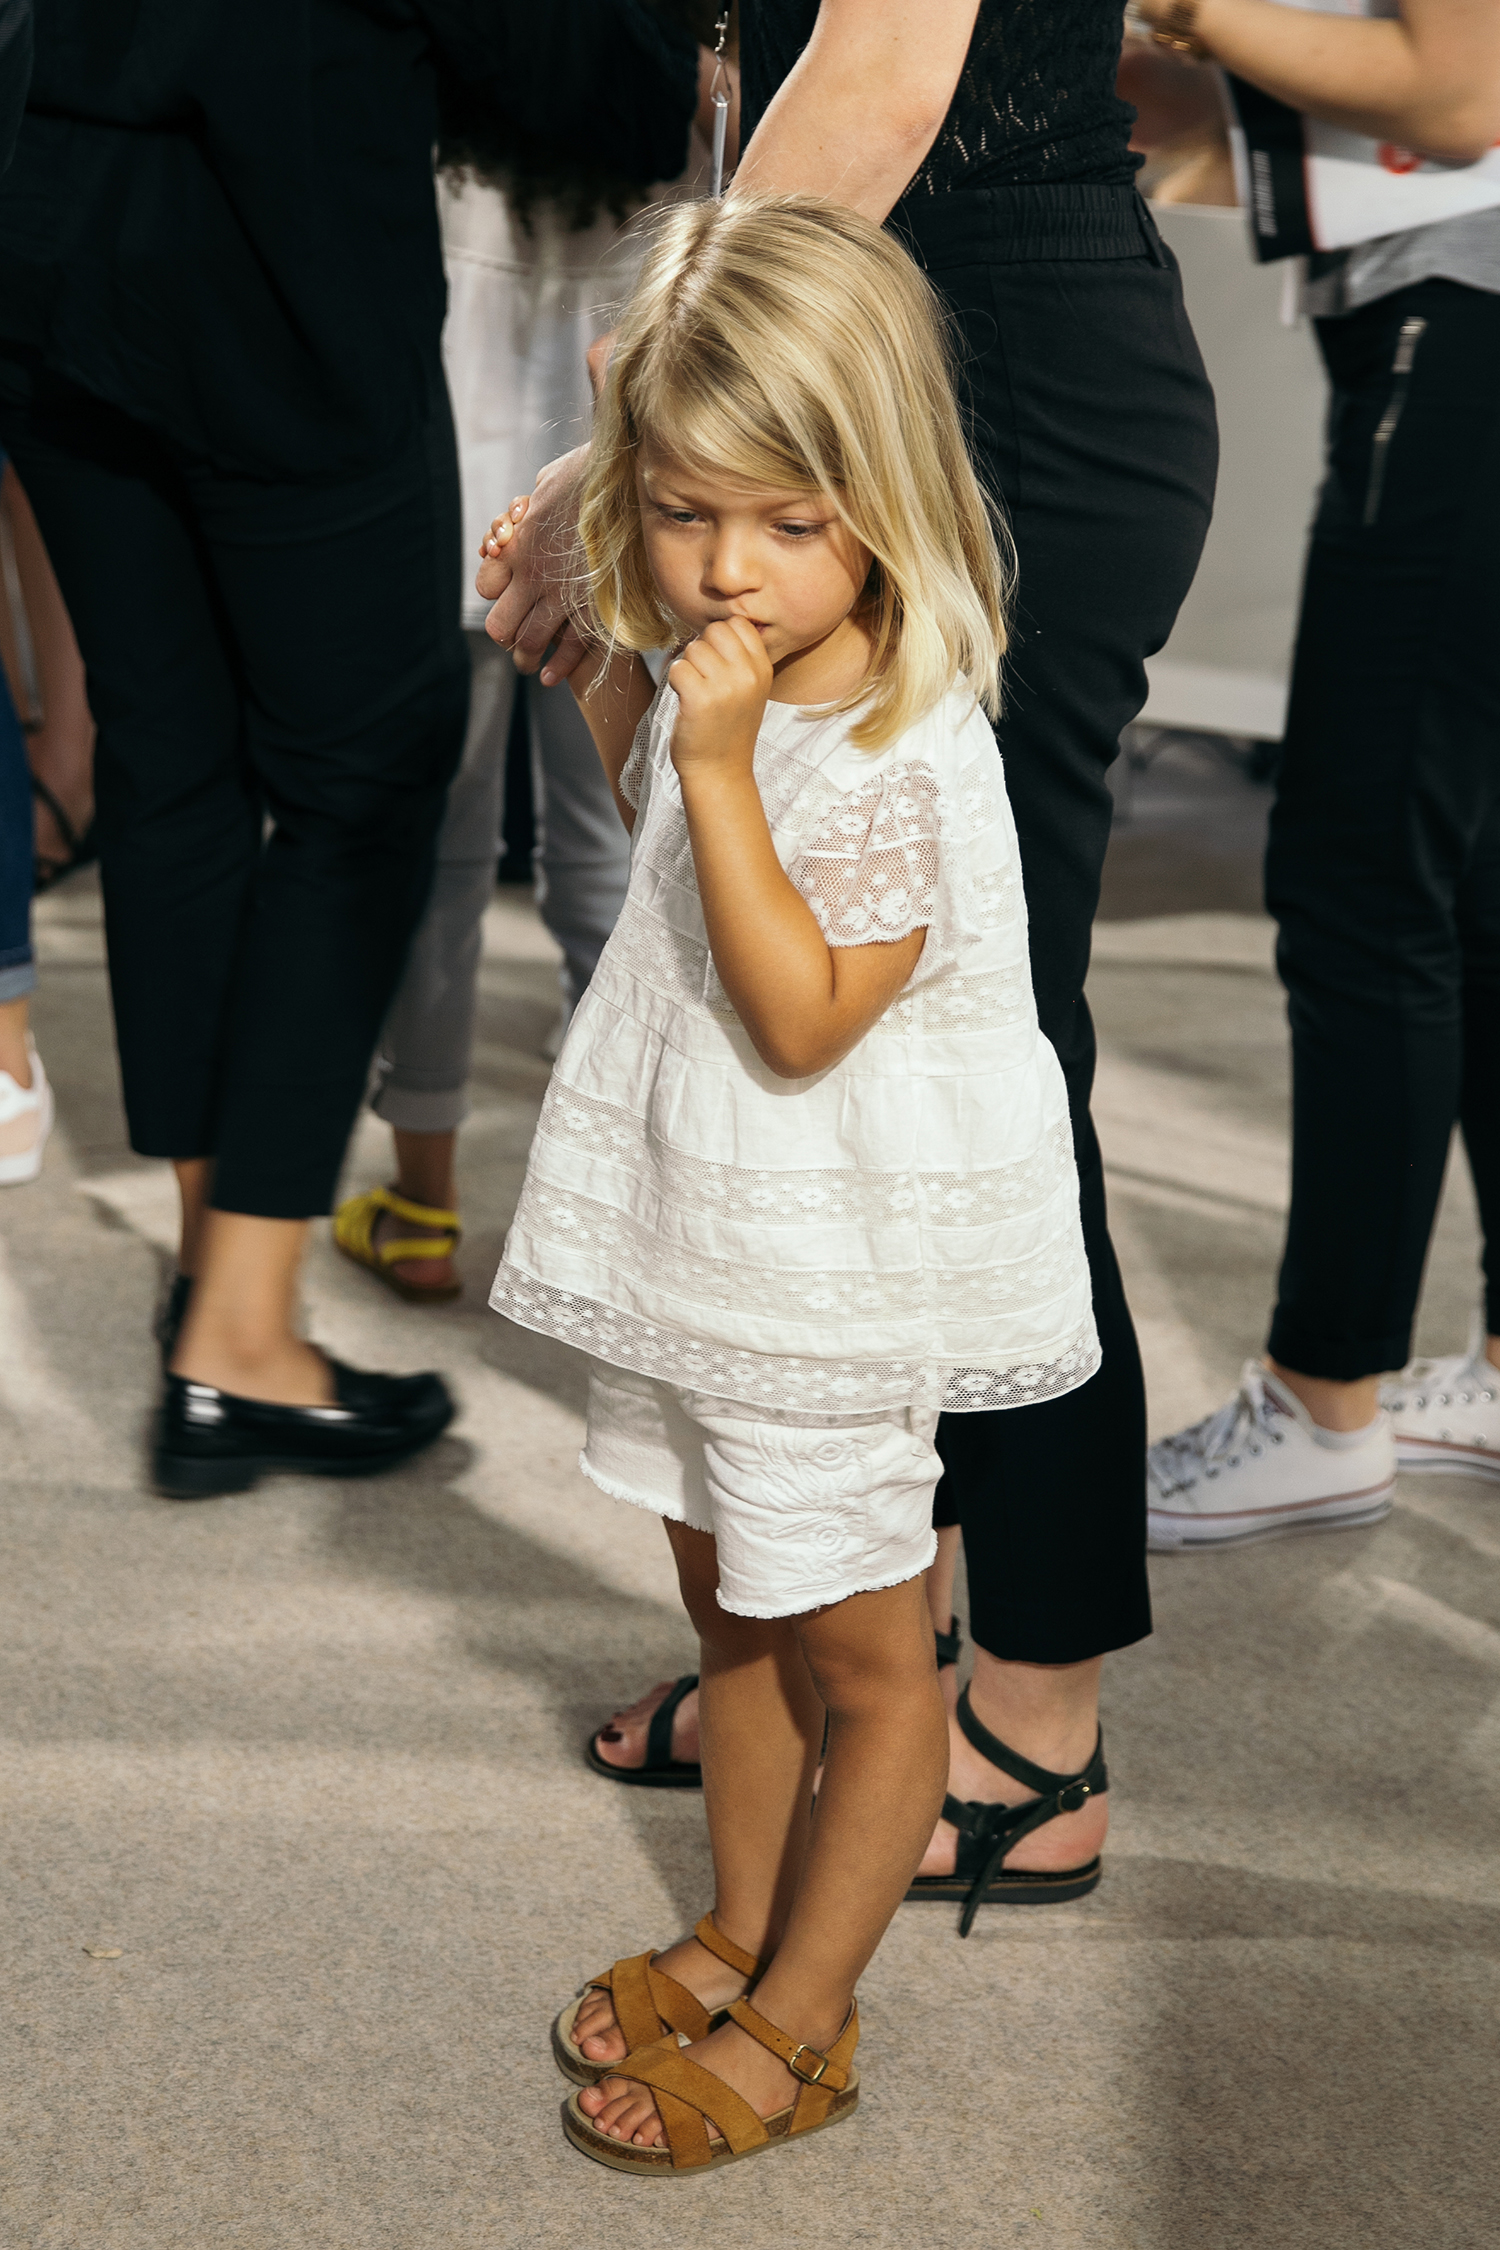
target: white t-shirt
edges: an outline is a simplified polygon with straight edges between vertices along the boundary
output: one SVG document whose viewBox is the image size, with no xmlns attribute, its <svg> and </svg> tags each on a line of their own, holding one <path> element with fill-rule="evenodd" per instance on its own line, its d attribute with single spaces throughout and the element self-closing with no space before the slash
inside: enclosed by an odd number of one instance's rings
<svg viewBox="0 0 1500 2250">
<path fill-rule="evenodd" d="M 678 699 L 663 686 L 637 736 L 621 787 L 638 808 L 628 898 L 555 1066 L 491 1302 L 508 1317 L 620 1366 L 721 1399 L 813 1416 L 918 1407 L 963 1411 L 1033 1403 L 1077 1388 L 1099 1365 L 1065 1087 L 1056 1056 L 1036 1025 L 1017 841 L 992 730 L 967 690 L 956 690 L 894 744 L 875 756 L 849 743 L 849 717 L 771 704 L 756 745 L 755 774 L 779 857 L 835 947 L 896 939 L 924 925 L 929 935 L 910 983 L 846 1058 L 805 1081 L 781 1080 L 760 1060 L 721 987 L 709 951 L 670 741 Z"/>
</svg>

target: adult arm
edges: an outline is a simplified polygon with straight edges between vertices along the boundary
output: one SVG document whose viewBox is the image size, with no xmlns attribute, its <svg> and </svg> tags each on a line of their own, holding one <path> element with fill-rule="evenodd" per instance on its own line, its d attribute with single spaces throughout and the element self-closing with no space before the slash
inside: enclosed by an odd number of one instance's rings
<svg viewBox="0 0 1500 2250">
<path fill-rule="evenodd" d="M 766 193 L 817 193 L 883 223 L 927 155 L 949 110 L 963 68 L 978 11 L 978 0 L 821 0 L 812 36 L 757 127 L 735 174 L 735 191 Z"/>
<path fill-rule="evenodd" d="M 1276 0 L 1198 0 L 1192 35 L 1217 64 L 1298 110 L 1348 130 L 1405 145 L 1442 161 L 1463 164 L 1475 161 L 1500 139 L 1500 7 L 1495 0 L 1400 0 L 1400 18 L 1364 19 L 1309 13 Z M 1139 0 L 1142 16 L 1160 26 L 1170 12 L 1174 0 Z"/>
</svg>

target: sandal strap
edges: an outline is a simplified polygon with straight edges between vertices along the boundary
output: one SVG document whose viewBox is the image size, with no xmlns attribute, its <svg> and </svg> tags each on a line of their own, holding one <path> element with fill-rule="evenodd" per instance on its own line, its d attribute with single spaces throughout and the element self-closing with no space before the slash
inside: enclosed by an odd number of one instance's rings
<svg viewBox="0 0 1500 2250">
<path fill-rule="evenodd" d="M 756 2010 L 747 1999 L 733 2003 L 728 2012 L 741 2029 L 781 2060 L 805 2088 L 825 2089 L 831 2093 L 843 2091 L 848 2084 L 853 2053 L 858 2040 L 857 2006 L 852 2004 L 844 2025 L 827 2053 L 796 2041 Z M 794 2115 L 792 2130 L 797 2129 Z"/>
<path fill-rule="evenodd" d="M 645 1757 L 642 1771 L 665 1771 L 674 1763 L 671 1750 L 671 1734 L 675 1714 L 685 1697 L 698 1687 L 698 1675 L 692 1674 L 679 1677 L 649 1722 Z"/>
<path fill-rule="evenodd" d="M 712 2157 L 706 2120 L 711 2121 L 735 2155 L 769 2141 L 767 2128 L 752 2106 L 723 2081 L 673 2045 L 649 2045 L 611 2069 L 610 2075 L 645 2084 L 654 2093 L 675 2170 L 706 2166 Z"/>
<path fill-rule="evenodd" d="M 650 1952 L 620 1960 L 590 1982 L 590 1988 L 609 1992 L 616 2022 L 629 2050 L 656 2043 L 666 2031 L 679 2032 L 693 2040 L 706 2038 L 713 2025 L 710 2016 L 698 1998 L 668 1973 L 655 1968 L 656 1955 Z"/>
<path fill-rule="evenodd" d="M 377 1269 L 412 1260 L 429 1260 L 453 1256 L 463 1235 L 458 1213 L 415 1204 L 383 1185 L 348 1200 L 334 1214 L 334 1238 L 360 1262 Z M 422 1238 L 375 1244 L 374 1227 L 381 1212 L 388 1212 L 412 1225 L 425 1225 L 441 1230 L 441 1239 Z"/>
<path fill-rule="evenodd" d="M 1060 1774 L 1039 1766 L 1007 1746 L 979 1721 L 973 1710 L 967 1685 L 958 1699 L 956 1716 L 962 1733 L 985 1760 L 1044 1797 L 1081 1786 L 1084 1792 L 1076 1804 L 1058 1808 L 1075 1811 L 1087 1795 L 1103 1794 L 1109 1784 L 1102 1752 L 1102 1728 L 1097 1735 L 1095 1749 L 1088 1764 L 1075 1775 Z"/>
<path fill-rule="evenodd" d="M 954 1873 L 970 1885 L 960 1919 L 960 1936 L 968 1936 L 995 1872 L 1018 1842 L 1064 1812 L 1078 1811 L 1090 1797 L 1107 1793 L 1108 1777 L 1100 1729 L 1092 1756 L 1086 1767 L 1073 1775 L 1058 1774 L 1032 1763 L 1001 1742 L 973 1715 L 967 1687 L 958 1702 L 957 1717 L 964 1735 L 986 1760 L 1039 1794 L 1032 1802 L 1014 1806 L 960 1800 L 945 1795 L 942 1817 L 959 1831 Z"/>
<path fill-rule="evenodd" d="M 950 1617 L 950 1625 L 947 1632 L 934 1632 L 936 1661 L 939 1668 L 956 1665 L 959 1661 L 962 1645 L 962 1636 L 959 1617 L 955 1614 Z"/>
<path fill-rule="evenodd" d="M 766 1965 L 761 1959 L 741 1949 L 720 1932 L 709 1913 L 704 1915 L 695 1926 L 693 1933 L 700 1945 L 738 1973 L 753 1981 L 758 1980 L 764 1973 Z"/>
</svg>

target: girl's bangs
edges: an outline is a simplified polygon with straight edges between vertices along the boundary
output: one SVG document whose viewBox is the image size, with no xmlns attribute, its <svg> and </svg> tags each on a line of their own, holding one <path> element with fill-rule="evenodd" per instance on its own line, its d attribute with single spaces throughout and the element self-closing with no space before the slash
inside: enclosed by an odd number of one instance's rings
<svg viewBox="0 0 1500 2250">
<path fill-rule="evenodd" d="M 677 368 L 652 372 L 631 402 L 631 420 L 640 434 L 649 432 L 650 442 L 673 462 L 707 480 L 726 481 L 769 492 L 808 491 L 835 498 L 836 488 L 821 465 L 808 461 L 781 420 L 765 412 L 765 400 L 752 391 L 737 399 L 734 383 L 718 384 L 696 371 L 689 377 L 679 363 Z"/>
</svg>

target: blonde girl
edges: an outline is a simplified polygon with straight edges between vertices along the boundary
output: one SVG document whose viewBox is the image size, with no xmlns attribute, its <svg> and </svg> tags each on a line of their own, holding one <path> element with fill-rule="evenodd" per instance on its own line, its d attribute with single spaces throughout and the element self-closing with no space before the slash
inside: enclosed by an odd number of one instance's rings
<svg viewBox="0 0 1500 2250">
<path fill-rule="evenodd" d="M 700 1646 L 702 1757 L 716 1896 L 691 1938 L 613 1965 L 556 2019 L 553 2051 L 579 2090 L 564 2112 L 567 2135 L 590 2157 L 640 2175 L 716 2165 L 848 2117 L 858 2098 L 856 1984 L 921 1860 L 943 1800 L 948 1741 L 926 1601 L 937 1415 L 1055 1398 L 1088 1379 L 1098 1362 L 1062 1074 L 1035 1022 L 1015 837 L 990 724 L 1004 639 L 1001 547 L 964 447 L 939 318 L 929 287 L 896 244 L 853 213 L 803 197 L 686 207 L 661 224 L 620 332 L 598 412 L 581 517 L 591 608 L 607 656 L 580 697 L 633 844 L 630 896 L 559 1058 L 491 1303 L 514 1321 L 580 1346 L 592 1359 L 584 1471 L 603 1491 L 663 1516 Z M 634 650 L 678 649 L 659 693 Z M 828 1751 L 815 1821 L 808 1810 L 826 1713 Z"/>
</svg>

